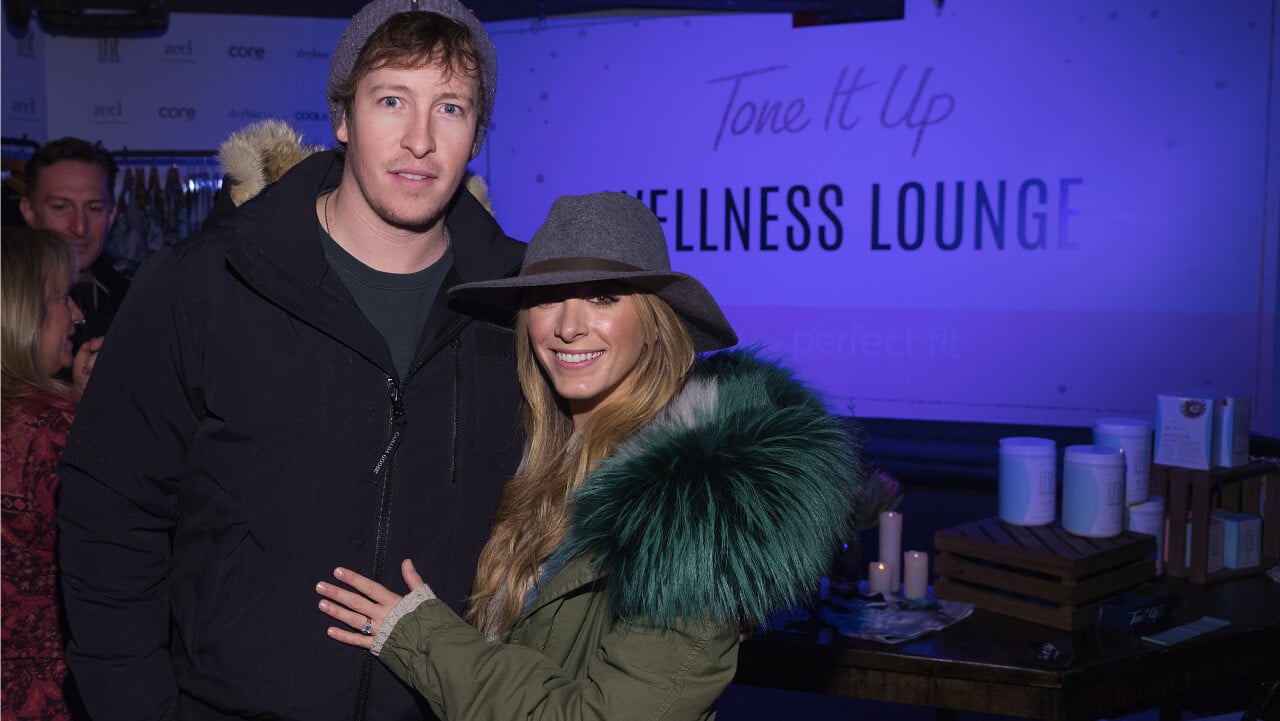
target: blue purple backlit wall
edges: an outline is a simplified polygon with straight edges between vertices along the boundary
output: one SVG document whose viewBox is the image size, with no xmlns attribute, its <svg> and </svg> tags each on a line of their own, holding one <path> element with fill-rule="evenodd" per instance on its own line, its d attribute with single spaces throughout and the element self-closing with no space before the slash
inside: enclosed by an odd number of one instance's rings
<svg viewBox="0 0 1280 721">
<path fill-rule="evenodd" d="M 499 220 L 516 237 L 529 237 L 557 195 L 607 189 L 639 194 L 665 222 L 674 265 L 707 281 L 744 338 L 790 360 L 841 409 L 872 417 L 1083 425 L 1100 416 L 1154 417 L 1156 393 L 1209 386 L 1254 397 L 1254 431 L 1276 435 L 1276 282 L 1280 269 L 1280 84 L 1276 0 L 1223 3 L 1159 2 L 1138 7 L 1093 0 L 1069 3 L 947 2 L 940 13 L 929 0 L 907 0 L 905 20 L 792 29 L 787 15 L 711 15 L 511 21 L 489 25 L 499 52 L 500 78 L 494 126 L 474 168 L 489 180 Z M 53 136 L 69 133 L 102 139 L 109 147 L 211 147 L 254 116 L 281 116 L 296 122 L 313 142 L 333 142 L 321 99 L 328 57 L 341 21 L 175 15 L 166 38 L 114 42 L 46 37 L 26 61 L 34 69 L 11 87 L 13 39 L 4 48 L 5 135 L 24 122 Z M 45 85 L 26 89 L 38 65 Z M 131 83 L 140 63 L 149 80 Z"/>
</svg>

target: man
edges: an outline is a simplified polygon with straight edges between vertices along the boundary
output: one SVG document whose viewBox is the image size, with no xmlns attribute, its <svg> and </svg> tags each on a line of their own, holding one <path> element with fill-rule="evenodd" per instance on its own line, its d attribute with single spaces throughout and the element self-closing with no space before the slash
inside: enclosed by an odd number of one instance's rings
<svg viewBox="0 0 1280 721">
<path fill-rule="evenodd" d="M 514 471 L 520 453 L 519 406 L 511 333 L 450 309 L 444 291 L 457 283 L 514 274 L 525 245 L 507 237 L 471 194 L 459 188 L 467 162 L 479 152 L 492 108 L 496 77 L 495 51 L 481 24 L 456 0 L 375 0 L 353 18 L 334 53 L 329 82 L 330 109 L 341 151 L 315 152 L 192 240 L 155 255 L 140 271 L 84 398 L 64 456 L 61 512 L 63 583 L 70 626 L 69 663 L 94 719 L 418 719 L 427 708 L 366 653 L 333 648 L 312 585 L 341 564 L 381 578 L 406 556 L 445 581 L 440 596 L 461 607 L 503 483 Z"/>
<path fill-rule="evenodd" d="M 90 339 L 104 336 L 117 312 L 130 284 L 128 279 L 114 268 L 111 259 L 103 253 L 105 242 L 117 212 L 113 194 L 118 168 L 110 154 L 100 146 L 75 137 L 64 137 L 41 146 L 25 164 L 26 190 L 19 204 L 21 213 L 27 224 L 35 228 L 55 230 L 68 238 L 77 253 L 80 274 L 70 294 L 85 315 L 85 322 L 79 326 L 73 339 L 75 350 Z"/>
</svg>

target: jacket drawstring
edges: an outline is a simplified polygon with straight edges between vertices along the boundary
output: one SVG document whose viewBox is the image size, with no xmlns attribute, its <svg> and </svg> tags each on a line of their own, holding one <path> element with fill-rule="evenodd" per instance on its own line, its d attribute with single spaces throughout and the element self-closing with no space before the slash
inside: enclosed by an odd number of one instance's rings
<svg viewBox="0 0 1280 721">
<path fill-rule="evenodd" d="M 458 481 L 458 461 L 460 454 L 461 434 L 462 390 L 462 356 L 460 336 L 453 336 L 452 345 L 455 375 L 454 380 L 453 415 L 453 422 L 451 432 L 452 437 L 450 465 L 450 471 L 449 475 L 451 486 L 456 486 Z"/>
</svg>

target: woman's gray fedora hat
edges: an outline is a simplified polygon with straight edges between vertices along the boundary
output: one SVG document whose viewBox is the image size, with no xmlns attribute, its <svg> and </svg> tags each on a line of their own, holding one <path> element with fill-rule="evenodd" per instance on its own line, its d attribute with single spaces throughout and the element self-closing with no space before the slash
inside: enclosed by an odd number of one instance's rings
<svg viewBox="0 0 1280 721">
<path fill-rule="evenodd" d="M 701 283 L 687 274 L 671 271 L 668 249 L 662 227 L 653 213 L 640 201 L 624 193 L 605 192 L 586 195 L 561 197 L 554 202 L 547 218 L 531 239 L 519 275 L 509 278 L 462 284 L 450 289 L 450 295 L 462 301 L 472 301 L 512 314 L 521 306 L 521 293 L 527 289 L 614 280 L 659 296 L 671 306 L 689 331 L 697 351 L 704 352 L 736 345 L 738 338 L 713 297 Z"/>
</svg>

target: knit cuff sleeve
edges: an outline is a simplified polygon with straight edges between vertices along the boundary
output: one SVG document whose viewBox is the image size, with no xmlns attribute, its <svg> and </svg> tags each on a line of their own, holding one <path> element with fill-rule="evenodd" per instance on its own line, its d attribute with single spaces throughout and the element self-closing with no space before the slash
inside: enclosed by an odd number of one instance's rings
<svg viewBox="0 0 1280 721">
<path fill-rule="evenodd" d="M 387 613 L 374 637 L 372 646 L 370 650 L 373 655 L 378 656 L 397 623 L 406 615 L 417 609 L 422 603 L 437 598 L 428 584 L 424 583 L 405 596 Z"/>
</svg>

